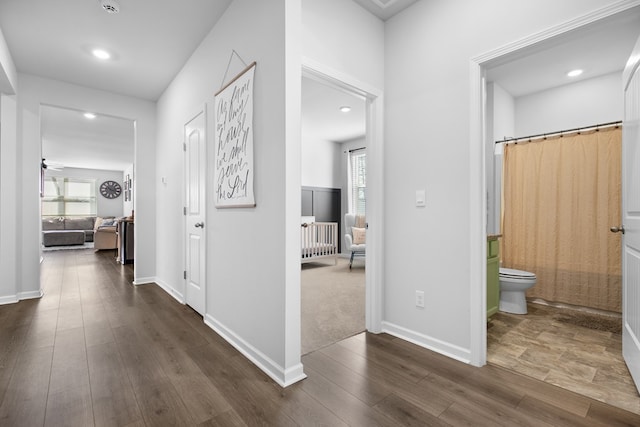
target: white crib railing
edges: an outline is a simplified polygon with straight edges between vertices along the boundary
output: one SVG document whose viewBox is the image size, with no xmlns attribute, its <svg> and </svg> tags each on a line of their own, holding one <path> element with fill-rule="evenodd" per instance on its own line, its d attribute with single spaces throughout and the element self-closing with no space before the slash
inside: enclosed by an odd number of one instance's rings
<svg viewBox="0 0 640 427">
<path fill-rule="evenodd" d="M 334 258 L 334 264 L 337 264 L 338 246 L 338 238 L 337 223 L 321 222 L 301 223 L 301 263 L 312 262 L 324 258 Z"/>
</svg>

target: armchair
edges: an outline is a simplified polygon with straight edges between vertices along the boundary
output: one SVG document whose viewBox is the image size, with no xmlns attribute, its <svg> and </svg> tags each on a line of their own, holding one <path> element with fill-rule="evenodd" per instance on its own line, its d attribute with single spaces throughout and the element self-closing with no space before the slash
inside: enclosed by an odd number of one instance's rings
<svg viewBox="0 0 640 427">
<path fill-rule="evenodd" d="M 366 256 L 366 251 L 365 235 L 366 225 L 363 219 L 361 219 L 359 224 L 356 224 L 356 214 L 345 214 L 345 237 L 346 249 L 351 252 L 349 266 L 351 270 L 354 257 L 357 256 Z M 356 227 L 356 225 L 360 225 L 362 227 Z"/>
<path fill-rule="evenodd" d="M 95 223 L 94 236 L 94 249 L 99 250 L 109 249 L 108 250 L 116 249 L 117 245 L 117 238 L 115 220 L 111 218 L 109 219 L 97 218 Z"/>
</svg>

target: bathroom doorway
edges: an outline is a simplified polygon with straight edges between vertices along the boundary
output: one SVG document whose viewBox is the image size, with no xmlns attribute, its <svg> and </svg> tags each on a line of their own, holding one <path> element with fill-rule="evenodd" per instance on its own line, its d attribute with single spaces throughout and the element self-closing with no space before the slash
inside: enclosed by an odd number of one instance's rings
<svg viewBox="0 0 640 427">
<path fill-rule="evenodd" d="M 547 305 L 529 304 L 529 314 L 523 316 L 498 313 L 487 326 L 486 337 L 487 361 L 589 396 L 637 413 L 640 409 L 640 401 L 627 373 L 620 352 L 620 341 L 604 322 L 595 330 L 580 325 L 576 318 L 602 314 L 564 304 Z M 500 150 L 494 151 L 494 141 L 506 138 L 554 131 L 618 120 L 621 116 L 599 120 L 584 116 L 578 117 L 574 111 L 566 110 L 564 116 L 574 120 L 586 120 L 579 124 L 564 124 L 549 126 L 538 131 L 520 131 L 515 123 L 526 106 L 518 97 L 529 97 L 529 105 L 533 105 L 534 92 L 513 96 L 509 88 L 520 80 L 529 84 L 537 79 L 526 77 L 531 73 L 539 75 L 559 71 L 554 65 L 568 66 L 565 60 L 571 56 L 564 49 L 573 44 L 572 52 L 586 52 L 575 45 L 578 41 L 592 38 L 598 43 L 591 43 L 586 49 L 592 49 L 589 56 L 600 59 L 593 66 L 615 66 L 607 71 L 609 75 L 620 74 L 637 36 L 639 8 L 630 10 L 615 14 L 604 12 L 600 19 L 593 18 L 578 28 L 574 27 L 563 35 L 550 38 L 544 35 L 532 37 L 529 48 L 516 48 L 508 55 L 497 54 L 491 60 L 479 59 L 487 80 L 486 92 L 488 101 L 496 94 L 504 100 L 507 94 L 512 98 L 506 109 L 488 110 L 484 118 L 487 137 L 484 153 L 487 177 L 485 188 L 488 196 L 486 221 L 488 234 L 499 233 L 500 201 L 500 184 L 502 165 L 493 159 L 502 155 Z M 594 53 L 595 46 L 603 39 L 618 46 L 629 43 L 627 55 L 615 65 L 610 58 Z M 602 368 L 589 360 L 587 356 L 598 354 Z M 592 83 L 605 74 L 591 75 L 582 84 Z M 506 118 L 513 122 L 506 126 L 495 118 Z M 540 60 L 544 55 L 557 56 L 555 60 Z M 627 39 L 620 38 L 626 25 L 628 30 Z M 527 70 L 513 71 L 527 63 Z M 548 91 L 552 88 L 538 88 L 538 92 Z M 619 98 L 619 86 L 613 87 Z M 499 86 L 499 90 L 489 87 L 493 84 Z M 539 110 L 539 117 L 548 112 Z M 573 67 L 562 71 L 563 76 Z M 562 342 L 551 342 L 560 337 Z M 554 348 L 558 353 L 549 352 Z"/>
</svg>

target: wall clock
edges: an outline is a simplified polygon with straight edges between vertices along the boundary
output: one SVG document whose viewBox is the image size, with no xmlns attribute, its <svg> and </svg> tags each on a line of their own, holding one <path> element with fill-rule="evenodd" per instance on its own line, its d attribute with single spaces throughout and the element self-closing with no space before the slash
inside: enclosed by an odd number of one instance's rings
<svg viewBox="0 0 640 427">
<path fill-rule="evenodd" d="M 114 181 L 109 180 L 104 182 L 100 185 L 100 194 L 104 197 L 110 199 L 114 199 L 120 196 L 122 190 L 120 184 Z"/>
</svg>

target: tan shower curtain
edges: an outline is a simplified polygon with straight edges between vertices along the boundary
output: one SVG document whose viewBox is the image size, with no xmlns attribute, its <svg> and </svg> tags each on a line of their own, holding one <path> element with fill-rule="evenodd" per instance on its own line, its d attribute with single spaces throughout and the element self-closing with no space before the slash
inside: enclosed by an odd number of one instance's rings
<svg viewBox="0 0 640 427">
<path fill-rule="evenodd" d="M 621 236 L 608 231 L 610 227 L 621 222 L 621 128 L 610 128 L 591 132 L 525 143 L 506 145 L 504 157 L 502 266 L 534 272 L 537 276 L 537 285 L 527 292 L 527 297 L 538 297 L 550 301 L 621 312 Z"/>
</svg>

